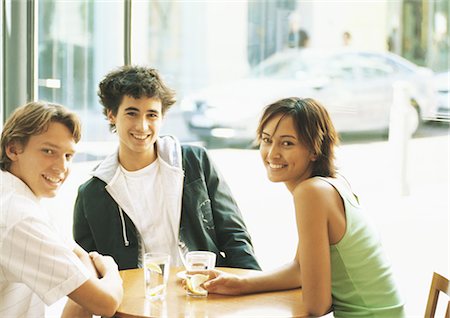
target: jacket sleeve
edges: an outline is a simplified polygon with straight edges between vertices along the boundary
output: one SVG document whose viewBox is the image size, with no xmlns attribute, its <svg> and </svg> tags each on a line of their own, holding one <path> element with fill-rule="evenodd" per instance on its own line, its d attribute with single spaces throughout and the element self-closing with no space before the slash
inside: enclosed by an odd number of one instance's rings
<svg viewBox="0 0 450 318">
<path fill-rule="evenodd" d="M 78 194 L 75 203 L 73 217 L 73 236 L 75 241 L 84 249 L 89 252 L 92 251 L 96 251 L 97 249 L 92 232 L 89 225 L 86 214 L 85 194 L 83 190 L 84 189 L 83 185 L 78 188 Z"/>
<path fill-rule="evenodd" d="M 204 149 L 203 148 L 202 161 L 203 171 L 208 190 L 209 197 L 211 202 L 212 211 L 216 235 L 221 250 L 226 254 L 227 266 L 250 269 L 261 269 L 256 259 L 250 236 L 247 230 L 240 211 L 232 195 L 229 187 L 223 177 L 217 169 Z"/>
</svg>

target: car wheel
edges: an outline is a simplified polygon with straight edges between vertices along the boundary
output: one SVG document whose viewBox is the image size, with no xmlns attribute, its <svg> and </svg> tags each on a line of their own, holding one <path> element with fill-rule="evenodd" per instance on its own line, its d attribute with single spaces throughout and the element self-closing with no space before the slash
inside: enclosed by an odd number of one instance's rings
<svg viewBox="0 0 450 318">
<path fill-rule="evenodd" d="M 412 102 L 410 107 L 408 107 L 406 123 L 407 124 L 409 136 L 413 136 L 417 131 L 422 123 L 420 111 L 418 106 L 416 102 L 412 100 L 411 102 Z"/>
</svg>

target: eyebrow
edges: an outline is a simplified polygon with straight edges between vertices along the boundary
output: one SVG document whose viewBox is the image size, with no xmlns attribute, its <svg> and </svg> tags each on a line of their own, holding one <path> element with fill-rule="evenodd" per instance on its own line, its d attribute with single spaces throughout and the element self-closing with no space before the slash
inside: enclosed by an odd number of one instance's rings
<svg viewBox="0 0 450 318">
<path fill-rule="evenodd" d="M 43 142 L 42 146 L 47 146 L 55 148 L 60 149 L 61 147 L 53 143 L 49 142 Z"/>
<path fill-rule="evenodd" d="M 138 108 L 130 106 L 131 107 L 127 107 L 124 111 L 133 111 L 140 112 L 140 110 Z M 155 113 L 159 114 L 159 111 L 154 109 L 149 109 L 145 111 L 148 113 Z"/>
<path fill-rule="evenodd" d="M 290 138 L 297 139 L 295 136 L 291 135 L 283 135 L 279 137 L 283 138 L 287 138 L 285 137 Z"/>
<path fill-rule="evenodd" d="M 44 146 L 54 148 L 60 150 L 61 148 L 61 147 L 53 143 L 49 142 L 42 142 L 44 143 L 40 146 Z M 74 153 L 76 152 L 75 148 L 71 147 L 70 147 L 69 151 Z"/>
<path fill-rule="evenodd" d="M 297 139 L 295 136 L 291 135 L 282 135 L 278 137 L 285 138 L 287 138 L 285 137 L 290 138 Z M 268 137 L 272 136 L 270 134 L 263 131 L 262 130 L 262 134 L 265 135 L 270 136 Z"/>
</svg>

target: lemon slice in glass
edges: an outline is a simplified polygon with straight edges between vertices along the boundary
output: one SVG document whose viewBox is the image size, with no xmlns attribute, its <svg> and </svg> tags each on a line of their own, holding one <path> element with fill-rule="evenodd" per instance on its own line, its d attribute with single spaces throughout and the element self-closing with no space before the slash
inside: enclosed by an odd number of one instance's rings
<svg viewBox="0 0 450 318">
<path fill-rule="evenodd" d="M 151 296 L 153 297 L 154 296 L 161 294 L 165 287 L 164 285 L 160 285 L 156 287 L 151 290 L 150 295 Z"/>
<path fill-rule="evenodd" d="M 188 289 L 193 295 L 197 295 L 202 296 L 207 295 L 207 291 L 203 288 L 200 285 L 207 281 L 209 277 L 208 275 L 199 274 L 195 274 L 191 276 L 186 280 L 186 285 Z"/>
<path fill-rule="evenodd" d="M 162 271 L 159 265 L 155 263 L 147 263 L 146 266 L 146 268 L 153 272 L 155 272 L 159 274 L 162 274 Z"/>
</svg>

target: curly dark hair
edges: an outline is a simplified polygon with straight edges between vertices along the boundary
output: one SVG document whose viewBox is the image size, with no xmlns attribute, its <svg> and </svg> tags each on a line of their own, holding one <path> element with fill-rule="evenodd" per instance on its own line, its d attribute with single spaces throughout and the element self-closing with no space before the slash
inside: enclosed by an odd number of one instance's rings
<svg viewBox="0 0 450 318">
<path fill-rule="evenodd" d="M 317 156 L 317 160 L 313 164 L 312 176 L 335 177 L 337 169 L 335 165 L 335 148 L 339 143 L 339 137 L 336 131 L 329 115 L 326 109 L 322 104 L 315 100 L 310 98 L 304 98 L 292 97 L 279 100 L 267 106 L 264 110 L 257 129 L 257 143 L 261 143 L 261 136 L 264 128 L 268 121 L 278 115 L 287 116 L 292 118 L 298 135 L 308 149 Z"/>
<path fill-rule="evenodd" d="M 106 117 L 109 110 L 113 115 L 117 115 L 118 109 L 122 101 L 124 96 L 129 96 L 138 99 L 142 97 L 156 97 L 161 100 L 162 108 L 162 116 L 176 101 L 175 96 L 175 92 L 164 83 L 156 69 L 149 68 L 141 66 L 123 66 L 107 74 L 99 84 L 98 96 L 100 97 L 100 103 L 104 106 L 103 113 Z M 110 123 L 110 130 L 115 132 L 115 125 Z"/>
</svg>

